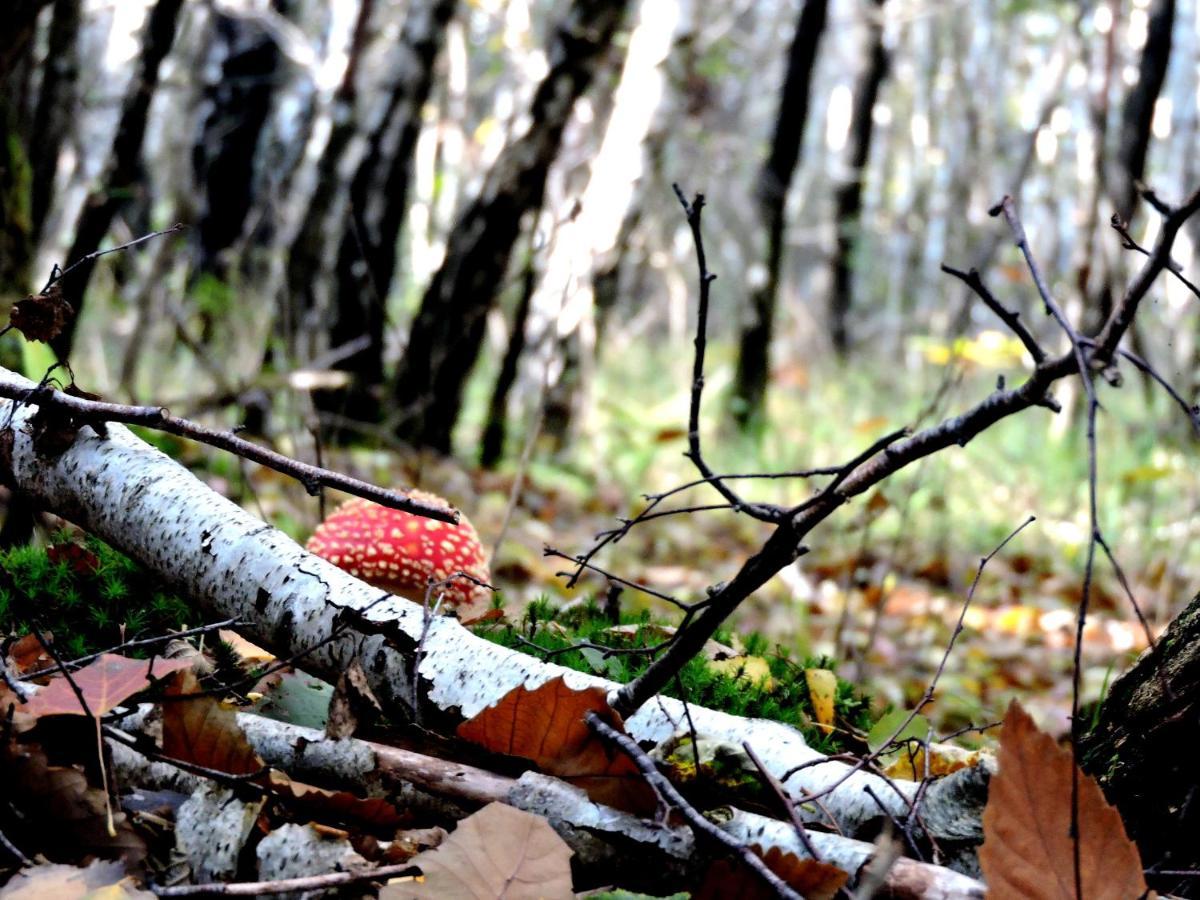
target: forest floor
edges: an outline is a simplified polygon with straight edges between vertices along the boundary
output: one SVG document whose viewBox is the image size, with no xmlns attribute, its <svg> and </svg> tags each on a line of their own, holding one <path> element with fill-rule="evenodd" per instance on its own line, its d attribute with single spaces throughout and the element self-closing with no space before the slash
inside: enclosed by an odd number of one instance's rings
<svg viewBox="0 0 1200 900">
<path fill-rule="evenodd" d="M 1065 732 L 1070 705 L 1070 674 L 1087 539 L 1087 464 L 1083 441 L 1068 412 L 1055 417 L 1038 410 L 1001 424 L 967 445 L 927 459 L 845 509 L 810 536 L 811 552 L 761 590 L 739 614 L 737 633 L 758 632 L 795 655 L 831 658 L 840 675 L 874 696 L 877 707 L 909 707 L 922 695 L 950 640 L 981 558 L 1031 515 L 1036 521 L 986 567 L 929 714 L 939 733 L 998 720 L 1015 696 L 1053 733 Z M 686 384 L 686 378 L 631 368 L 603 378 L 588 432 L 572 437 L 569 452 L 552 453 L 544 439 L 535 444 L 525 466 L 514 459 L 496 473 L 388 451 L 326 451 L 326 464 L 378 482 L 434 489 L 463 507 L 489 547 L 496 547 L 492 572 L 512 618 L 538 597 L 565 603 L 607 590 L 601 576 L 585 577 L 574 592 L 563 588 L 565 561 L 542 555 L 547 545 L 573 556 L 590 548 L 596 535 L 644 507 L 643 496 L 696 478 L 684 457 L 687 391 L 666 388 L 657 396 L 645 385 Z M 1191 537 L 1200 500 L 1200 479 L 1186 461 L 1187 422 L 1163 405 L 1149 404 L 1140 384 L 1107 395 L 1100 425 L 1099 498 L 1101 524 L 1153 633 L 1160 631 L 1195 592 L 1200 558 Z M 931 364 L 901 389 L 888 377 L 862 371 L 817 374 L 798 367 L 777 372 L 769 427 L 752 441 L 717 428 L 705 431 L 706 455 L 717 472 L 767 472 L 838 463 L 895 426 L 935 421 L 987 392 L 995 383 L 997 367 L 986 360 L 948 368 Z M 766 527 L 725 509 L 666 517 L 644 524 L 596 557 L 597 566 L 687 600 L 730 576 L 767 536 Z M 1099 556 L 1084 640 L 1084 700 L 1096 700 L 1148 643 L 1120 581 L 1108 562 Z M 216 485 L 258 512 L 303 540 L 318 519 L 317 504 L 270 472 L 231 470 Z M 741 483 L 749 498 L 795 504 L 811 489 L 798 480 Z M 706 404 L 706 421 L 718 417 L 725 371 L 718 354 Z M 715 493 L 701 485 L 663 507 L 714 503 Z M 477 428 L 478 396 L 469 407 L 463 434 Z M 622 601 L 631 609 L 646 602 L 627 590 Z M 651 608 L 669 622 L 670 606 Z M 510 514 L 510 497 L 518 480 L 517 501 Z"/>
</svg>

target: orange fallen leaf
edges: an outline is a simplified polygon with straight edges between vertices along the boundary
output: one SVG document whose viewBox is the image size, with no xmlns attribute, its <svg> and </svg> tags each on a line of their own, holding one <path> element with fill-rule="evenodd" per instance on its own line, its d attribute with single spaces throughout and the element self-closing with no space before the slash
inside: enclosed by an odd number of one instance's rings
<svg viewBox="0 0 1200 900">
<path fill-rule="evenodd" d="M 576 692 L 558 677 L 533 690 L 517 687 L 494 705 L 458 727 L 458 736 L 493 752 L 530 759 L 541 770 L 578 786 L 597 802 L 641 814 L 649 813 L 657 808 L 656 798 L 631 760 L 618 750 L 610 747 L 592 733 L 584 721 L 586 712 L 594 712 L 618 729 L 624 730 L 622 720 L 608 705 L 605 691 L 598 687 Z"/>
<path fill-rule="evenodd" d="M 983 818 L 984 842 L 978 854 L 991 900 L 1076 900 L 1075 841 L 1070 834 L 1073 761 L 1069 750 L 1059 747 L 1051 737 L 1038 729 L 1029 715 L 1014 700 L 1003 722 L 998 757 L 999 772 L 991 781 L 987 806 Z M 1078 773 L 1078 852 L 1081 895 L 1089 900 L 1127 900 L 1148 895 L 1138 850 L 1128 837 L 1117 810 L 1108 804 L 1094 778 Z"/>
<path fill-rule="evenodd" d="M 59 673 L 27 703 L 25 711 L 36 717 L 51 715 L 103 715 L 129 698 L 151 686 L 154 681 L 188 666 L 188 661 L 156 658 L 149 660 L 136 660 L 114 654 L 104 654 L 84 668 L 72 673 L 70 680 Z M 77 687 L 87 703 L 86 713 L 75 691 Z"/>
</svg>

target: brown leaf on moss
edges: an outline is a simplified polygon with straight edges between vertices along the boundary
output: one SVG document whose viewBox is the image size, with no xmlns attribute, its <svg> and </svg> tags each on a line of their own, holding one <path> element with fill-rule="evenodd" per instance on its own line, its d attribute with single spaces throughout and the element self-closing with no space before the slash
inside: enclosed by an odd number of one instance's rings
<svg viewBox="0 0 1200 900">
<path fill-rule="evenodd" d="M 265 770 L 265 765 L 250 745 L 236 721 L 236 713 L 213 697 L 200 694 L 200 687 L 193 672 L 185 671 L 168 687 L 163 704 L 163 753 L 168 757 L 234 775 L 248 775 Z"/>
<path fill-rule="evenodd" d="M 105 654 L 71 675 L 70 681 L 61 673 L 56 674 L 25 706 L 25 711 L 36 717 L 52 715 L 103 715 L 136 694 L 149 688 L 159 679 L 187 667 L 187 661 L 156 658 L 149 660 L 136 660 L 114 654 Z M 79 690 L 87 704 L 86 712 L 74 688 Z"/>
<path fill-rule="evenodd" d="M 771 847 L 765 854 L 760 846 L 752 845 L 751 850 L 763 859 L 767 866 L 794 890 L 807 900 L 832 900 L 849 880 L 849 874 L 833 865 L 811 859 L 802 859 L 777 847 Z M 710 866 L 698 891 L 693 893 L 693 900 L 720 900 L 736 896 L 740 900 L 769 900 L 777 895 L 758 875 L 739 859 L 718 859 Z"/>
<path fill-rule="evenodd" d="M 423 882 L 384 886 L 380 892 L 380 900 L 412 900 L 416 898 L 481 898 L 502 897 L 506 900 L 571 900 L 573 896 L 570 864 L 571 850 L 543 818 L 499 803 L 493 803 L 460 822 L 454 832 L 435 849 L 419 854 L 410 861 L 424 872 Z"/>
<path fill-rule="evenodd" d="M 1037 728 L 1030 716 L 1015 701 L 1009 708 L 1001 731 L 997 774 L 991 781 L 983 820 L 984 840 L 979 856 L 991 900 L 1075 900 L 1075 840 L 1070 833 L 1073 760 L 1070 752 Z M 1093 778 L 1078 773 L 1079 873 L 1082 895 L 1090 900 L 1123 900 L 1147 895 L 1138 849 L 1127 836 L 1119 814 L 1106 800 Z"/>
<path fill-rule="evenodd" d="M 61 283 L 56 283 L 42 293 L 29 296 L 13 305 L 10 315 L 10 324 L 19 331 L 27 340 L 48 342 L 59 336 L 66 324 L 74 318 L 75 311 L 71 304 L 64 298 Z"/>
<path fill-rule="evenodd" d="M 561 678 L 556 678 L 533 690 L 518 686 L 494 705 L 458 727 L 458 736 L 493 752 L 530 760 L 542 771 L 578 786 L 594 801 L 639 814 L 649 814 L 657 808 L 657 800 L 632 761 L 618 750 L 610 747 L 592 733 L 584 721 L 585 713 L 594 712 L 618 729 L 624 730 L 622 720 L 608 705 L 605 691 L 599 688 L 576 691 L 568 687 Z"/>
</svg>

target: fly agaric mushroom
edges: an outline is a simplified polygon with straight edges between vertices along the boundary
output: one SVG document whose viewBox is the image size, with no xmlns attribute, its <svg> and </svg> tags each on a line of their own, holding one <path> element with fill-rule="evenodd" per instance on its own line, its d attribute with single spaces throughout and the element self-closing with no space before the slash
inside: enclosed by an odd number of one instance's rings
<svg viewBox="0 0 1200 900">
<path fill-rule="evenodd" d="M 482 606 L 490 597 L 489 589 L 464 577 L 451 577 L 461 572 L 480 582 L 487 582 L 490 577 L 487 559 L 475 529 L 463 515 L 456 526 L 390 508 L 356 497 L 341 505 L 320 524 L 306 544 L 306 549 L 336 565 L 348 573 L 377 587 L 418 602 L 423 602 L 430 583 L 440 582 L 431 595 L 432 601 L 441 596 L 445 603 L 457 608 Z M 433 505 L 450 506 L 441 497 L 414 489 L 410 494 L 411 498 Z"/>
</svg>

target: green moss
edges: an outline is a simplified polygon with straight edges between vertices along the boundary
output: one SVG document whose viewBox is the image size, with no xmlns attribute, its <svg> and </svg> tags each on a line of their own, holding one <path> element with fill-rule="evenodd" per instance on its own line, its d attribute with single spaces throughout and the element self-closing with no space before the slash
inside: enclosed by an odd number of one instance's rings
<svg viewBox="0 0 1200 900">
<path fill-rule="evenodd" d="M 741 716 L 771 719 L 798 727 L 812 747 L 827 753 L 861 746 L 861 736 L 871 727 L 869 700 L 848 683 L 839 679 L 835 705 L 835 729 L 827 736 L 816 724 L 805 674 L 807 668 L 833 668 L 829 659 L 793 659 L 786 649 L 772 646 L 761 636 L 753 633 L 743 641 L 744 656 L 765 658 L 770 672 L 769 683 L 756 683 L 737 670 L 731 672 L 717 671 L 704 654 L 690 660 L 663 693 L 700 705 Z M 506 647 L 548 658 L 566 667 L 625 683 L 645 671 L 651 654 L 629 651 L 653 647 L 668 639 L 670 632 L 663 624 L 653 621 L 648 612 L 621 615 L 618 631 L 594 600 L 561 611 L 544 599 L 532 603 L 519 623 L 499 627 L 484 625 L 476 633 Z M 733 640 L 728 632 L 717 632 L 716 642 L 727 645 Z"/>
<path fill-rule="evenodd" d="M 27 546 L 0 552 L 0 627 L 4 634 L 26 634 L 31 624 L 54 635 L 56 645 L 65 656 L 74 658 L 131 640 L 161 635 L 184 626 L 195 614 L 183 600 L 165 590 L 162 584 L 130 559 L 90 535 L 81 541 L 63 534 L 56 537 L 49 547 Z"/>
</svg>

